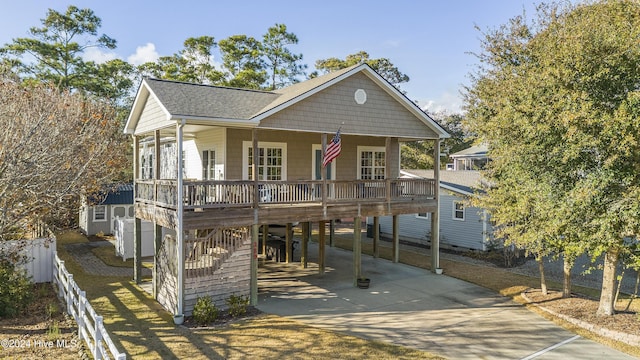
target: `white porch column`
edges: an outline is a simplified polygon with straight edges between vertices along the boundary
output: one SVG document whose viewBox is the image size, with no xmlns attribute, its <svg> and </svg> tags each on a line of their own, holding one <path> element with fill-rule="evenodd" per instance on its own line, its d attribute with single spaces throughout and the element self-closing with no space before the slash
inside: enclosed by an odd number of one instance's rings
<svg viewBox="0 0 640 360">
<path fill-rule="evenodd" d="M 176 205 L 177 213 L 177 227 L 176 231 L 177 249 L 177 310 L 173 321 L 181 325 L 184 315 L 184 266 L 185 262 L 184 249 L 184 240 L 183 217 L 184 212 L 183 187 L 183 171 L 182 167 L 183 155 L 183 133 L 185 122 L 185 118 L 177 124 L 176 134 L 177 150 L 176 158 L 177 178 L 177 201 Z"/>
<path fill-rule="evenodd" d="M 136 284 L 140 284 L 141 280 L 141 220 L 134 216 L 134 268 L 133 277 Z M 134 135 L 133 138 L 133 162 L 134 198 L 135 200 L 137 191 L 136 181 L 139 177 L 139 155 L 139 147 L 140 145 L 138 137 Z"/>
<path fill-rule="evenodd" d="M 436 210 L 432 213 L 431 228 L 431 271 L 435 272 L 440 269 L 439 254 L 439 240 L 440 236 L 439 234 L 440 230 L 439 225 L 440 201 L 439 197 L 440 189 L 440 177 L 439 173 L 440 169 L 440 139 L 435 140 L 434 149 L 434 178 L 435 184 L 434 195 L 436 202 Z"/>
<path fill-rule="evenodd" d="M 251 273 L 250 278 L 250 305 L 254 306 L 258 305 L 258 252 L 259 224 L 253 224 L 251 228 L 251 253 L 250 269 Z"/>
<path fill-rule="evenodd" d="M 354 225 L 353 252 L 353 280 L 354 286 L 357 286 L 357 281 L 362 275 L 361 249 L 362 245 L 361 240 L 361 233 L 362 235 L 361 227 L 362 217 L 358 216 L 354 218 Z"/>
</svg>

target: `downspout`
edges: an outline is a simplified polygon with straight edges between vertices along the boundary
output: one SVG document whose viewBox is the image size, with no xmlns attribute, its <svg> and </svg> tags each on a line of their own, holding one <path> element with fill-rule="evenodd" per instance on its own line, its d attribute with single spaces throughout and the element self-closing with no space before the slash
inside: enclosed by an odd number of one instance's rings
<svg viewBox="0 0 640 360">
<path fill-rule="evenodd" d="M 184 265 L 185 261 L 184 250 L 184 241 L 183 218 L 184 211 L 183 186 L 183 171 L 182 167 L 183 155 L 183 130 L 186 120 L 183 118 L 177 125 L 177 157 L 177 202 L 176 206 L 177 210 L 177 229 L 176 233 L 177 239 L 177 310 L 173 320 L 177 324 L 181 324 L 184 319 Z"/>
</svg>

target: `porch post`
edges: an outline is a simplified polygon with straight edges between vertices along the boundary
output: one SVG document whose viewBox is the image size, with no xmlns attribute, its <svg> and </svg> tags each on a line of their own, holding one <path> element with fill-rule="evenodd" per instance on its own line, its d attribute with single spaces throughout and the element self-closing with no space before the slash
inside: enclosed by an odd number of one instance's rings
<svg viewBox="0 0 640 360">
<path fill-rule="evenodd" d="M 161 245 L 162 235 L 161 227 L 154 220 L 154 259 L 152 275 L 152 292 L 155 299 L 157 299 L 158 290 L 157 275 L 157 268 L 158 264 L 157 259 L 157 255 Z M 154 200 L 156 199 L 158 191 L 158 184 L 157 180 L 161 178 L 160 171 L 161 171 L 160 146 L 160 130 L 156 130 L 154 133 L 154 162 L 153 166 L 154 190 Z"/>
<path fill-rule="evenodd" d="M 361 217 L 359 216 L 354 219 L 354 229 L 353 252 L 353 277 L 354 286 L 357 286 L 357 280 L 361 277 L 362 273 L 361 264 L 361 232 Z"/>
<path fill-rule="evenodd" d="M 319 245 L 318 253 L 319 257 L 318 261 L 319 269 L 319 273 L 320 275 L 324 275 L 325 269 L 325 226 L 326 222 L 324 221 L 320 221 L 319 224 L 319 236 L 318 247 Z"/>
<path fill-rule="evenodd" d="M 335 228 L 335 220 L 331 219 L 333 220 L 330 220 L 329 225 L 330 232 L 329 233 L 329 245 L 330 247 L 334 247 Z"/>
<path fill-rule="evenodd" d="M 253 224 L 251 228 L 251 248 L 252 254 L 251 258 L 250 295 L 250 305 L 255 306 L 258 304 L 258 259 L 257 254 L 258 248 L 259 228 L 259 224 Z"/>
<path fill-rule="evenodd" d="M 302 268 L 307 268 L 308 266 L 308 249 L 309 233 L 310 223 L 308 222 L 303 222 L 302 225 L 302 229 L 301 252 L 301 262 Z"/>
<path fill-rule="evenodd" d="M 183 132 L 185 123 L 185 119 L 184 119 L 176 125 L 177 136 L 176 140 L 177 144 L 176 164 L 177 172 L 177 201 L 176 205 L 177 211 L 177 230 L 176 228 L 177 252 L 177 312 L 173 322 L 181 322 L 184 314 L 184 270 L 185 259 L 184 250 L 184 236 L 183 217 L 184 213 L 183 172 L 182 166 L 183 138 Z"/>
<path fill-rule="evenodd" d="M 392 245 L 393 251 L 392 258 L 394 263 L 398 263 L 399 261 L 399 219 L 398 215 L 393 215 L 392 219 L 393 225 L 392 224 L 393 230 L 393 240 Z"/>
<path fill-rule="evenodd" d="M 159 292 L 158 273 L 158 265 L 159 267 L 158 257 L 159 251 L 162 245 L 162 227 L 155 222 L 154 223 L 154 254 L 153 273 L 152 278 L 153 296 L 156 301 Z"/>
<path fill-rule="evenodd" d="M 380 236 L 379 227 L 379 217 L 374 215 L 373 220 L 373 257 L 378 259 L 379 255 L 379 240 Z"/>
<path fill-rule="evenodd" d="M 436 139 L 434 146 L 434 183 L 435 181 L 434 190 L 434 197 L 436 201 L 436 210 L 432 213 L 431 228 L 431 271 L 434 272 L 440 268 L 439 257 L 439 237 L 440 239 L 439 230 L 440 230 L 439 226 L 440 200 L 439 196 L 440 188 L 440 177 L 439 173 L 440 169 L 440 140 Z"/>
<path fill-rule="evenodd" d="M 391 212 L 391 175 L 392 177 L 391 170 L 391 138 L 387 137 L 385 140 L 385 195 L 385 199 L 387 207 L 387 211 Z"/>
<path fill-rule="evenodd" d="M 292 236 L 292 224 L 287 222 L 285 232 L 286 259 L 286 263 L 289 263 L 293 261 Z"/>
<path fill-rule="evenodd" d="M 140 220 L 135 216 L 134 225 L 134 272 L 133 277 L 135 282 L 139 284 L 141 280 L 141 260 L 138 251 L 141 247 L 141 225 Z M 140 169 L 139 162 L 139 147 L 140 145 L 138 136 L 133 135 L 133 169 L 134 191 L 134 202 L 137 194 L 137 187 L 135 183 L 138 178 L 139 180 L 139 173 Z"/>
<path fill-rule="evenodd" d="M 328 189 L 327 178 L 326 174 L 327 170 L 326 168 L 320 170 L 321 175 L 322 185 L 322 194 L 321 192 L 322 200 L 323 216 L 326 217 L 327 211 L 327 203 Z M 327 135 L 326 133 L 322 133 L 321 138 L 322 154 L 323 158 L 326 151 L 326 147 Z"/>
<path fill-rule="evenodd" d="M 259 156 L 257 129 L 253 128 L 252 131 L 252 150 L 253 156 L 252 171 L 253 179 L 254 187 L 253 201 L 254 211 L 254 224 L 258 224 L 258 215 L 259 193 L 258 184 L 257 163 Z"/>
<path fill-rule="evenodd" d="M 160 173 L 160 163 L 161 165 L 160 156 L 160 131 L 156 130 L 154 134 L 154 170 L 153 175 L 154 173 L 154 179 L 157 180 L 161 178 Z"/>
<path fill-rule="evenodd" d="M 135 235 L 134 248 L 134 280 L 136 284 L 140 284 L 142 280 L 141 277 L 141 236 L 142 238 L 141 231 L 141 219 L 136 217 L 134 221 L 134 231 Z"/>
<path fill-rule="evenodd" d="M 266 258 L 266 253 L 267 245 L 266 243 L 268 239 L 268 225 L 264 224 L 266 225 L 262 225 L 262 253 Z"/>
</svg>

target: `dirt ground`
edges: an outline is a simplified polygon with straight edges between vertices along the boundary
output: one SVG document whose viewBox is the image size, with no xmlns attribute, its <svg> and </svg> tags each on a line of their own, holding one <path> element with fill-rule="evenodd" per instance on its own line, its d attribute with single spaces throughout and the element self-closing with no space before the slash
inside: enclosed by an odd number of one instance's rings
<svg viewBox="0 0 640 360">
<path fill-rule="evenodd" d="M 36 298 L 23 315 L 10 319 L 0 319 L 0 358 L 17 359 L 56 359 L 60 360 L 84 358 L 84 343 L 80 341 L 77 335 L 77 328 L 73 320 L 64 314 L 64 309 L 62 304 L 58 299 L 50 283 L 34 285 Z"/>
</svg>

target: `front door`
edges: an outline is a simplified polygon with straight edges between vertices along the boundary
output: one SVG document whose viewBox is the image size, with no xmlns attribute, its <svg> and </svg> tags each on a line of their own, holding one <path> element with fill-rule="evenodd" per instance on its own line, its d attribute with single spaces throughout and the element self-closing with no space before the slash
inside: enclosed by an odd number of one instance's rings
<svg viewBox="0 0 640 360">
<path fill-rule="evenodd" d="M 313 170 L 312 179 L 317 180 L 322 180 L 322 171 L 326 170 L 327 172 L 325 174 L 327 180 L 335 180 L 335 164 L 337 160 L 335 158 L 329 165 L 326 169 L 322 167 L 322 159 L 323 161 L 322 152 L 322 147 L 318 144 L 314 144 L 313 149 L 312 160 L 314 165 Z"/>
</svg>

